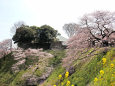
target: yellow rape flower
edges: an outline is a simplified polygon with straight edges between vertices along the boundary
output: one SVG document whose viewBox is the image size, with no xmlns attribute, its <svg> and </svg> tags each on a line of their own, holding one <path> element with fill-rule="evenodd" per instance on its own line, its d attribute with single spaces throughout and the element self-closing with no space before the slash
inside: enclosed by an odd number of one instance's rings
<svg viewBox="0 0 115 86">
<path fill-rule="evenodd" d="M 70 86 L 75 86 L 73 84 Z"/>
<path fill-rule="evenodd" d="M 103 65 L 104 64 L 106 63 L 106 58 L 102 58 Z"/>
<path fill-rule="evenodd" d="M 68 70 L 66 73 L 67 74 L 69 74 Z"/>
<path fill-rule="evenodd" d="M 112 77 L 114 77 L 114 74 L 112 74 Z"/>
<path fill-rule="evenodd" d="M 65 74 L 65 78 L 68 78 L 69 75 L 67 74 Z"/>
<path fill-rule="evenodd" d="M 69 86 L 70 85 L 70 81 L 67 81 L 66 86 Z"/>
<path fill-rule="evenodd" d="M 112 69 L 114 66 L 114 64 L 112 62 L 110 66 Z"/>
<path fill-rule="evenodd" d="M 113 72 L 112 77 L 115 77 L 115 72 Z"/>
<path fill-rule="evenodd" d="M 61 86 L 65 85 L 63 84 L 65 83 L 61 82 Z"/>
<path fill-rule="evenodd" d="M 55 86 L 57 85 L 52 85 Z"/>
<path fill-rule="evenodd" d="M 94 82 L 97 82 L 98 80 L 98 78 L 96 78 L 95 77 Z"/>
<path fill-rule="evenodd" d="M 60 80 L 62 77 L 61 73 L 58 77 Z"/>
<path fill-rule="evenodd" d="M 104 73 L 104 71 L 102 70 L 100 70 L 100 74 L 103 75 Z"/>
<path fill-rule="evenodd" d="M 68 78 L 69 74 L 68 70 L 65 74 L 65 78 Z"/>
</svg>

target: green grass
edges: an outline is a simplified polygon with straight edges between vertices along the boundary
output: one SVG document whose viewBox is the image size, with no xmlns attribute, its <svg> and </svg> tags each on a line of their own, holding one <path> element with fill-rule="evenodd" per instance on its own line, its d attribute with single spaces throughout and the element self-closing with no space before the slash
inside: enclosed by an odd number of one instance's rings
<svg viewBox="0 0 115 86">
<path fill-rule="evenodd" d="M 115 67 L 114 65 L 114 69 L 113 67 L 112 69 L 110 66 L 112 62 L 114 64 L 115 65 L 115 49 L 113 49 L 109 51 L 106 56 L 103 57 L 107 59 L 107 61 L 105 65 L 104 65 L 102 69 L 104 70 L 103 80 L 102 78 L 101 80 L 99 79 L 100 77 L 99 71 L 97 76 L 96 76 L 99 80 L 94 84 L 93 80 L 91 83 L 91 86 L 94 86 L 92 85 L 97 86 L 112 86 L 113 83 L 113 86 L 115 86 L 115 75 L 113 78 L 112 75 L 115 71 Z"/>
<path fill-rule="evenodd" d="M 59 65 L 54 69 L 54 71 L 51 73 L 51 75 L 48 77 L 48 79 L 41 85 L 40 86 L 49 86 L 49 85 L 52 85 L 53 86 L 58 81 L 58 75 L 61 74 L 65 72 L 65 69 L 61 65 Z M 39 86 L 39 85 L 38 86 Z"/>
<path fill-rule="evenodd" d="M 72 66 L 75 68 L 75 71 L 71 76 L 70 75 L 66 81 L 65 78 L 63 82 L 65 86 L 67 80 L 70 80 L 72 85 L 73 84 L 79 86 L 113 86 L 110 84 L 114 84 L 112 85 L 115 86 L 115 75 L 113 78 L 112 75 L 115 71 L 115 66 L 111 69 L 110 66 L 111 63 L 115 64 L 115 48 L 109 48 L 109 49 L 106 54 L 106 52 L 105 48 L 100 48 L 93 52 L 91 52 L 95 49 L 90 49 L 90 50 L 82 54 L 80 51 L 78 55 L 80 59 L 76 60 L 73 61 L 71 65 Z M 23 78 L 22 76 L 27 73 L 33 75 L 35 75 L 39 77 L 42 76 L 43 72 L 44 74 L 45 72 L 45 67 L 50 67 L 52 64 L 54 68 L 50 76 L 41 84 L 37 86 L 51 86 L 55 84 L 58 86 L 59 82 L 58 77 L 59 74 L 65 75 L 64 74 L 66 71 L 66 69 L 62 67 L 62 60 L 65 56 L 65 50 L 55 50 L 57 51 L 50 50 L 46 51 L 54 55 L 54 57 L 52 58 L 44 59 L 46 58 L 41 59 L 32 57 L 28 59 L 25 60 L 27 60 L 24 66 L 20 66 L 21 68 L 20 72 L 16 73 L 12 73 L 11 70 L 11 66 L 17 62 L 13 60 L 12 53 L 8 54 L 8 55 L 1 59 L 0 60 L 0 86 L 25 86 L 25 84 L 26 78 Z M 103 57 L 107 59 L 107 61 L 105 65 L 103 67 L 102 63 L 102 59 Z M 104 71 L 103 79 L 100 79 L 100 75 L 99 71 L 102 70 Z M 36 67 L 36 64 L 40 65 L 41 68 L 39 68 L 32 72 L 33 68 Z M 96 76 L 99 80 L 95 83 L 94 84 L 94 79 Z M 32 68 L 28 69 L 27 67 L 30 65 L 32 65 Z M 91 56 L 87 57 L 88 54 L 92 54 Z M 40 61 L 44 60 L 43 61 L 43 62 Z M 42 68 L 43 66 L 44 68 Z M 46 65 L 43 65 L 44 64 Z"/>
<path fill-rule="evenodd" d="M 11 66 L 15 63 L 17 62 L 13 60 L 12 53 L 9 54 L 5 56 L 1 59 L 0 60 L 0 72 L 6 72 L 11 71 Z"/>
<path fill-rule="evenodd" d="M 5 56 L 1 59 L 0 60 L 0 85 L 5 86 L 9 86 L 9 83 L 12 82 L 15 77 L 16 73 L 15 76 L 11 71 L 11 67 L 16 61 L 13 60 L 12 53 L 9 54 Z"/>
<path fill-rule="evenodd" d="M 79 64 L 79 68 L 77 68 L 75 73 L 73 74 L 71 74 L 73 75 L 69 77 L 70 81 L 74 83 L 73 84 L 80 86 L 86 86 L 86 84 L 87 84 L 94 79 L 94 78 L 98 73 L 101 68 L 102 68 L 101 64 L 100 60 L 101 61 L 100 57 L 101 59 L 103 57 L 103 53 L 100 54 L 91 58 L 93 59 L 89 62 L 87 61 L 88 62 L 83 62 L 81 66 Z"/>
<path fill-rule="evenodd" d="M 56 51 L 52 50 L 48 50 L 50 51 L 46 51 L 52 54 L 53 55 L 55 56 L 49 60 L 51 61 L 49 62 L 51 66 L 52 65 L 55 67 L 61 63 L 63 57 L 64 59 L 65 55 L 65 50 L 54 50 Z"/>
<path fill-rule="evenodd" d="M 22 75 L 26 72 L 24 70 L 20 70 L 22 71 L 18 72 L 14 79 L 10 84 L 9 86 L 25 86 L 25 80 L 26 79 L 22 78 Z"/>
<path fill-rule="evenodd" d="M 115 85 L 115 81 L 115 77 L 111 77 L 111 76 L 113 73 L 114 71 L 115 73 L 115 67 L 110 71 L 110 64 L 113 63 L 114 63 L 115 66 L 115 49 L 114 48 L 108 51 L 107 52 L 105 48 L 100 49 L 102 48 L 98 49 L 94 52 L 92 52 L 94 50 L 92 49 L 91 49 L 85 53 L 81 55 L 80 59 L 81 58 L 85 56 L 90 53 L 91 53 L 91 52 L 95 54 L 89 57 L 85 58 L 85 60 L 81 59 L 82 60 L 75 60 L 71 66 L 73 65 L 75 67 L 75 71 L 72 75 L 68 77 L 68 81 L 69 80 L 72 82 L 70 83 L 78 86 L 111 86 L 111 83 L 114 83 L 114 85 L 113 86 Z M 58 73 L 56 69 L 55 70 L 51 75 L 45 82 L 43 85 L 39 85 L 42 86 L 46 86 L 56 84 L 59 82 L 58 77 L 59 74 L 63 74 L 65 71 L 64 69 L 62 72 Z M 100 70 L 104 70 L 105 72 L 104 77 L 103 75 L 103 80 L 99 81 L 95 84 L 94 83 L 94 78 L 97 77 L 97 79 L 100 75 L 99 72 Z M 107 58 L 107 62 L 106 66 L 103 67 L 102 60 L 103 57 Z M 65 80 L 63 81 L 64 85 L 65 86 L 67 80 Z M 59 72 L 60 70 L 60 68 L 56 67 L 58 70 Z M 60 86 L 59 84 L 56 86 Z"/>
</svg>

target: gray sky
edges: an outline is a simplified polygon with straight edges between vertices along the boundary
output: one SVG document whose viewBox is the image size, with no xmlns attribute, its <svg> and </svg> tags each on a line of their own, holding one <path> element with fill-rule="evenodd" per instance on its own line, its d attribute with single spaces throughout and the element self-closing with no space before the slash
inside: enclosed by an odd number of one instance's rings
<svg viewBox="0 0 115 86">
<path fill-rule="evenodd" d="M 115 11 L 115 0 L 0 0 L 0 41 L 4 39 L 11 38 L 10 28 L 12 27 L 15 22 L 19 21 L 23 21 L 28 25 L 33 25 L 40 26 L 46 24 L 51 26 L 59 31 L 62 35 L 62 36 L 67 37 L 64 32 L 62 28 L 65 23 L 69 23 L 73 22 L 77 23 L 77 22 L 81 16 L 82 17 L 85 13 L 95 12 L 94 11 L 100 10 Z"/>
</svg>

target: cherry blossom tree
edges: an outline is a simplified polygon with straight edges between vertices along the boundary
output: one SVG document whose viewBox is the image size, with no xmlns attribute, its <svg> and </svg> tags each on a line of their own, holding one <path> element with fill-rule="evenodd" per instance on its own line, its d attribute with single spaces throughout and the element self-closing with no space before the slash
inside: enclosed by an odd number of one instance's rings
<svg viewBox="0 0 115 86">
<path fill-rule="evenodd" d="M 70 63 L 74 61 L 73 60 L 77 58 L 78 51 L 79 52 L 83 52 L 89 48 L 94 47 L 100 47 L 111 46 L 115 46 L 115 14 L 111 12 L 105 11 L 96 11 L 96 12 L 85 15 L 81 18 L 79 25 L 78 23 L 79 29 L 75 29 L 77 30 L 77 33 L 68 40 L 67 55 L 66 53 L 67 57 L 63 59 L 64 64 L 72 64 Z"/>
<path fill-rule="evenodd" d="M 73 48 L 78 49 L 90 47 L 90 41 L 92 37 L 88 29 L 81 29 L 78 34 L 77 34 L 69 39 L 68 42 L 68 46 L 69 50 L 70 48 L 75 49 Z"/>
<path fill-rule="evenodd" d="M 111 44 L 110 37 L 114 32 L 115 34 L 115 13 L 114 12 L 104 11 L 96 11 L 96 12 L 85 15 L 81 18 L 81 24 L 80 22 L 81 26 L 81 27 L 85 27 L 85 28 L 89 29 L 90 32 L 94 39 L 95 39 L 94 44 L 97 42 L 99 42 L 103 45 L 101 46 L 109 46 Z M 114 42 L 115 44 L 115 39 Z"/>
<path fill-rule="evenodd" d="M 12 46 L 12 40 L 11 39 L 7 39 L 1 42 L 0 43 L 0 57 L 1 57 L 11 52 Z"/>
</svg>

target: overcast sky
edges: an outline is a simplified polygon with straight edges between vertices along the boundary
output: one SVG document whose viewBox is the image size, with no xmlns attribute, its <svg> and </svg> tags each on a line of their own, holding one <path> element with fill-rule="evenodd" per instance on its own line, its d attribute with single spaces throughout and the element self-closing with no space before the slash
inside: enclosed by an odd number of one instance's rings
<svg viewBox="0 0 115 86">
<path fill-rule="evenodd" d="M 115 0 L 0 0 L 0 41 L 4 39 L 11 38 L 11 35 L 10 30 L 14 23 L 18 21 L 23 21 L 28 25 L 33 25 L 40 26 L 46 24 L 51 26 L 59 31 L 62 35 L 62 36 L 67 37 L 64 32 L 62 27 L 63 27 L 64 24 L 73 22 L 77 23 L 77 22 L 81 16 L 82 17 L 85 13 L 90 13 L 99 10 L 115 11 Z"/>
</svg>

